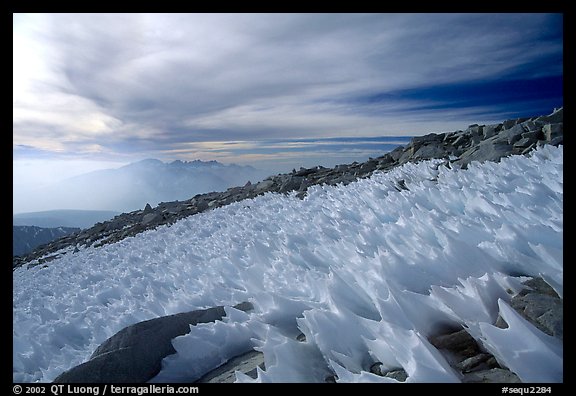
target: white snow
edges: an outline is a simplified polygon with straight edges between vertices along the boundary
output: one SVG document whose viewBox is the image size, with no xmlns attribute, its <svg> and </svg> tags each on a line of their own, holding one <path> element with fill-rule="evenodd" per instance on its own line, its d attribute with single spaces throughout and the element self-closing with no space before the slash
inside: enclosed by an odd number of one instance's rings
<svg viewBox="0 0 576 396">
<path fill-rule="evenodd" d="M 257 381 L 237 373 L 238 382 L 323 382 L 326 376 L 336 374 L 340 382 L 397 382 L 368 372 L 371 364 L 380 360 L 384 369 L 405 368 L 409 382 L 459 382 L 459 376 L 427 339 L 447 326 L 465 326 L 474 337 L 524 381 L 562 382 L 562 344 L 539 331 L 508 308 L 509 289 L 519 292 L 522 276 L 543 276 L 562 296 L 563 280 L 563 147 L 544 146 L 528 156 L 505 157 L 500 163 L 471 163 L 467 170 L 446 168 L 439 159 L 406 165 L 345 186 L 310 188 L 307 198 L 269 194 L 196 215 L 106 246 L 81 250 L 50 262 L 47 267 L 21 268 L 13 272 L 13 380 L 19 382 L 50 381 L 62 372 L 87 360 L 96 347 L 123 327 L 158 316 L 251 300 L 256 309 L 248 314 L 228 307 L 225 320 L 192 327 L 190 333 L 172 340 L 177 353 L 164 359 L 162 371 L 153 381 L 191 381 L 230 358 L 254 347 L 265 354 L 266 371 L 259 370 Z M 505 330 L 493 326 L 499 311 L 511 326 Z M 402 178 L 409 190 L 397 191 L 395 184 Z M 306 342 L 295 341 L 300 331 L 306 335 Z"/>
</svg>

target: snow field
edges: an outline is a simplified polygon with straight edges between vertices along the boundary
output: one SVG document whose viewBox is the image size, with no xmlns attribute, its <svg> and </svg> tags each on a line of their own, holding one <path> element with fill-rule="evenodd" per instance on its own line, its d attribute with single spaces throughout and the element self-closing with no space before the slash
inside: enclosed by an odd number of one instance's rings
<svg viewBox="0 0 576 396">
<path fill-rule="evenodd" d="M 228 307 L 224 321 L 193 326 L 190 333 L 172 340 L 177 353 L 164 359 L 162 370 L 154 381 L 192 381 L 234 356 L 254 348 L 265 353 L 266 371 L 260 371 L 257 381 L 238 373 L 238 382 L 323 382 L 326 376 L 336 374 L 341 382 L 397 382 L 368 372 L 371 363 L 382 361 L 384 369 L 405 368 L 409 382 L 459 382 L 459 377 L 427 339 L 444 329 L 466 326 L 471 335 L 524 381 L 562 381 L 562 343 L 534 328 L 507 306 L 510 290 L 519 292 L 522 276 L 542 276 L 563 296 L 563 147 L 544 146 L 530 155 L 505 158 L 499 163 L 472 163 L 467 170 L 446 168 L 440 159 L 405 165 L 343 187 L 317 186 L 310 189 L 307 198 L 269 194 L 196 215 L 101 248 L 88 248 L 35 268 L 14 270 L 13 315 L 13 379 L 18 382 L 49 381 L 67 369 L 86 361 L 97 346 L 127 325 L 155 317 L 207 307 L 251 301 L 256 309 L 248 314 Z M 499 311 L 510 325 L 507 330 L 493 327 Z M 306 343 L 294 339 L 303 331 Z M 403 180 L 407 190 L 401 188 L 398 180 Z"/>
</svg>

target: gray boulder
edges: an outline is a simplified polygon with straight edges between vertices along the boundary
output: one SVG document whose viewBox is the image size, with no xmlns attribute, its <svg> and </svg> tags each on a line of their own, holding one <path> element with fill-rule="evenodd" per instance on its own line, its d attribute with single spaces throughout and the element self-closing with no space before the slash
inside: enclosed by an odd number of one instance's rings
<svg viewBox="0 0 576 396">
<path fill-rule="evenodd" d="M 510 128 L 500 131 L 497 136 L 498 136 L 497 142 L 506 142 L 509 144 L 513 144 L 517 141 L 521 139 L 522 134 L 526 132 L 522 124 L 517 124 Z"/>
<path fill-rule="evenodd" d="M 422 160 L 436 158 L 442 158 L 447 156 L 447 152 L 446 147 L 440 144 L 429 144 L 420 147 L 413 155 L 412 159 L 417 160 Z"/>
<path fill-rule="evenodd" d="M 555 109 L 550 115 L 546 115 L 540 116 L 536 118 L 536 121 L 539 121 L 547 123 L 562 123 L 563 121 L 563 108 L 559 108 L 561 109 Z"/>
<path fill-rule="evenodd" d="M 557 137 L 562 136 L 563 134 L 563 124 L 548 124 L 543 127 L 543 131 L 544 135 L 546 141 L 550 141 Z"/>
<path fill-rule="evenodd" d="M 370 366 L 369 371 L 374 374 L 380 376 L 394 379 L 400 382 L 405 382 L 408 377 L 407 372 L 403 368 L 399 368 L 386 371 L 383 371 L 383 364 L 380 362 L 376 362 Z"/>
<path fill-rule="evenodd" d="M 501 126 L 501 124 L 495 124 L 491 125 L 488 125 L 484 127 L 482 132 L 483 134 L 483 138 L 486 139 L 490 138 L 490 137 L 494 136 L 498 133 L 499 129 Z"/>
<path fill-rule="evenodd" d="M 289 175 L 282 183 L 279 190 L 280 193 L 286 193 L 292 191 L 297 191 L 305 180 L 304 177 L 300 176 L 295 176 Z"/>
<path fill-rule="evenodd" d="M 144 383 L 157 375 L 161 368 L 161 362 L 163 358 L 176 352 L 171 343 L 172 339 L 190 332 L 190 326 L 220 320 L 226 315 L 223 305 L 211 308 L 166 316 L 145 321 L 126 327 L 107 340 L 97 348 L 88 361 L 73 368 L 60 375 L 53 381 L 59 383 Z M 234 308 L 246 311 L 254 308 L 251 303 L 245 302 L 235 306 Z"/>
<path fill-rule="evenodd" d="M 504 156 L 511 154 L 511 146 L 500 140 L 499 141 L 493 137 L 484 141 L 478 145 L 471 148 L 462 154 L 454 163 L 461 166 L 466 167 L 471 161 L 478 161 L 482 162 L 487 161 L 499 161 Z"/>
<path fill-rule="evenodd" d="M 510 305 L 521 315 L 535 326 L 545 333 L 563 340 L 563 301 L 549 285 L 542 278 L 534 278 L 524 283 L 528 287 L 512 298 Z"/>
<path fill-rule="evenodd" d="M 157 213 L 155 213 L 151 212 L 153 213 L 148 213 L 144 215 L 142 219 L 141 224 L 145 225 L 159 219 L 161 216 Z"/>
<path fill-rule="evenodd" d="M 274 184 L 273 180 L 267 179 L 256 184 L 255 189 L 258 192 L 265 192 L 269 190 Z"/>
</svg>

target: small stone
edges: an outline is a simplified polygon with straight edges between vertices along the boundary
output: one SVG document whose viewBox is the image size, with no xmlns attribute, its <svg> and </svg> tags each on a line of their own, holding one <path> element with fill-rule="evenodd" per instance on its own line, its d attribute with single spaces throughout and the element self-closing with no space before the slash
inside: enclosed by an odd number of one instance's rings
<svg viewBox="0 0 576 396">
<path fill-rule="evenodd" d="M 456 366 L 460 371 L 465 372 L 469 372 L 476 367 L 485 362 L 492 356 L 490 355 L 485 353 L 481 353 L 477 355 L 466 359 L 456 365 Z"/>
<path fill-rule="evenodd" d="M 397 370 L 392 370 L 385 373 L 384 376 L 385 377 L 394 379 L 400 382 L 405 382 L 408 377 L 407 372 L 403 369 L 395 369 Z"/>
<path fill-rule="evenodd" d="M 495 323 L 495 326 L 502 329 L 508 328 L 508 325 L 500 315 L 498 315 L 498 317 Z"/>
<path fill-rule="evenodd" d="M 376 362 L 370 366 L 370 372 L 376 375 L 380 376 L 384 376 L 384 375 L 381 370 L 381 369 L 383 365 L 381 362 Z"/>
<path fill-rule="evenodd" d="M 326 377 L 325 378 L 325 383 L 337 383 L 337 381 L 338 377 L 335 375 L 331 375 Z"/>
</svg>

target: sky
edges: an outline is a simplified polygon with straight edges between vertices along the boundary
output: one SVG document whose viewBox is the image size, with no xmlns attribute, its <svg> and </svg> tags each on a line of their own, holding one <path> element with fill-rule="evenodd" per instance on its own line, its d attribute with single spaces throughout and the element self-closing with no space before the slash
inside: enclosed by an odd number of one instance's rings
<svg viewBox="0 0 576 396">
<path fill-rule="evenodd" d="M 13 141 L 14 187 L 32 183 L 44 183 L 96 169 L 116 167 L 145 158 L 157 158 L 164 161 L 200 159 L 248 165 L 277 172 L 317 165 L 331 166 L 380 155 L 395 144 L 405 144 L 409 136 L 462 129 L 473 123 L 496 123 L 510 118 L 546 114 L 563 105 L 563 19 L 561 14 L 506 14 L 13 14 Z"/>
</svg>

